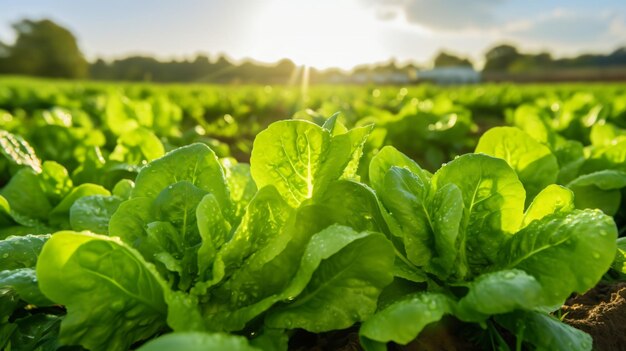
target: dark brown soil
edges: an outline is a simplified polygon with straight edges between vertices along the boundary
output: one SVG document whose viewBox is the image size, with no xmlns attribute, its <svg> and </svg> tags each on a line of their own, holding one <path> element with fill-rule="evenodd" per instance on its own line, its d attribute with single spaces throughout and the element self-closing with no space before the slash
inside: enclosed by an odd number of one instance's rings
<svg viewBox="0 0 626 351">
<path fill-rule="evenodd" d="M 609 285 L 602 284 L 582 295 L 578 295 L 570 298 L 562 309 L 563 313 L 565 313 L 564 322 L 588 333 L 592 336 L 593 340 L 594 350 L 599 351 L 626 351 L 626 283 L 618 283 Z"/>
<path fill-rule="evenodd" d="M 463 330 L 463 326 L 460 322 L 456 321 L 451 318 L 445 318 L 443 323 L 437 323 L 429 325 L 420 333 L 419 337 L 406 346 L 394 345 L 389 350 L 398 351 L 472 351 L 481 350 L 478 346 L 468 340 L 466 336 L 461 334 L 460 331 Z"/>
<path fill-rule="evenodd" d="M 298 351 L 361 351 L 362 349 L 359 344 L 358 333 L 358 328 L 350 328 L 350 329 L 317 334 L 315 334 L 300 330 L 290 339 L 289 350 Z"/>
<path fill-rule="evenodd" d="M 388 351 L 479 351 L 483 349 L 467 339 L 467 336 L 462 334 L 463 326 L 460 322 L 449 317 L 445 317 L 441 322 L 428 325 L 420 334 L 418 338 L 406 345 L 399 345 L 392 343 L 388 344 Z M 317 334 L 310 333 L 303 331 L 299 331 L 290 339 L 289 350 L 296 351 L 361 351 L 364 349 L 359 345 L 358 330 L 357 326 L 350 329 Z"/>
</svg>

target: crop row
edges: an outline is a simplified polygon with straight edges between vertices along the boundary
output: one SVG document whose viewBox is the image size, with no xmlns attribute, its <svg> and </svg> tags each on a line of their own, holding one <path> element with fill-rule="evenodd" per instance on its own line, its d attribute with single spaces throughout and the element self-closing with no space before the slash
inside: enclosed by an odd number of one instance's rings
<svg viewBox="0 0 626 351">
<path fill-rule="evenodd" d="M 384 350 L 387 343 L 408 344 L 429 325 L 452 317 L 468 330 L 492 337 L 488 347 L 508 347 L 501 335 L 505 330 L 520 345 L 549 350 L 591 350 L 591 336 L 561 322 L 555 312 L 573 292 L 583 293 L 607 277 L 622 279 L 625 273 L 626 245 L 620 238 L 624 209 L 622 196 L 626 183 L 626 135 L 623 115 L 617 107 L 601 109 L 598 101 L 556 116 L 540 101 L 515 107 L 503 121 L 513 126 L 490 128 L 476 140 L 471 111 L 455 105 L 433 110 L 437 99 L 410 100 L 395 112 L 382 108 L 371 118 L 323 118 L 323 112 L 303 111 L 298 119 L 274 122 L 255 135 L 248 164 L 219 153 L 220 142 L 182 134 L 188 116 L 174 107 L 158 116 L 153 103 L 144 116 L 137 112 L 143 101 L 114 97 L 105 102 L 104 119 L 62 108 L 29 110 L 22 119 L 17 108 L 1 118 L 2 185 L 0 197 L 0 346 L 14 350 L 53 350 L 62 345 L 79 345 L 90 350 L 173 349 L 286 350 L 301 329 L 316 334 L 357 326 L 361 346 L 367 350 Z M 403 146 L 413 150 L 411 157 L 388 144 L 396 140 L 398 133 L 420 132 Z M 438 142 L 454 146 L 434 156 L 421 153 L 428 167 L 417 161 L 422 150 Z M 440 166 L 433 165 L 454 155 L 460 155 Z M 203 119 L 205 135 L 212 125 Z"/>
</svg>

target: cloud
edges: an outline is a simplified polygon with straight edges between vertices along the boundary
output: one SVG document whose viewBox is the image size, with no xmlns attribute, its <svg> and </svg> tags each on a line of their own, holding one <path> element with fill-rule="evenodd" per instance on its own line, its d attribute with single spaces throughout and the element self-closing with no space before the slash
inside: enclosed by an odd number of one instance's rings
<svg viewBox="0 0 626 351">
<path fill-rule="evenodd" d="M 472 29 L 483 29 L 493 27 L 496 23 L 494 16 L 494 12 L 498 6 L 506 2 L 506 0 L 438 0 L 434 1 L 430 0 L 361 0 L 365 3 L 374 6 L 381 19 L 387 19 L 396 17 L 388 15 L 391 13 L 402 13 L 408 22 L 426 27 L 434 30 L 453 31 L 458 31 Z"/>
<path fill-rule="evenodd" d="M 620 46 L 626 45 L 626 3 L 618 4 L 601 0 L 596 4 L 572 4 L 567 0 L 532 2 L 516 0 L 356 0 L 369 7 L 380 20 L 404 21 L 404 27 L 425 30 L 443 42 L 457 40 L 463 41 L 512 42 L 533 50 L 543 50 L 548 48 L 557 52 L 573 54 L 585 50 L 607 50 Z"/>
<path fill-rule="evenodd" d="M 358 0 L 373 9 L 380 20 L 393 20 L 403 16 L 409 24 L 414 24 L 437 32 L 453 34 L 464 33 L 483 35 L 512 36 L 550 42 L 585 42 L 607 38 L 626 37 L 626 6 L 600 5 L 596 9 L 589 5 L 569 7 L 567 0 L 557 1 L 550 4 L 531 3 L 513 0 Z M 568 6 L 566 10 L 557 6 Z"/>
<path fill-rule="evenodd" d="M 472 1 L 462 0 L 441 0 L 437 1 L 419 0 L 409 1 L 405 9 L 406 18 L 409 22 L 422 24 L 433 29 L 449 30 L 478 29 L 493 26 L 494 22 L 493 12 L 494 8 L 505 0 L 476 0 Z"/>
<path fill-rule="evenodd" d="M 505 30 L 508 35 L 523 39 L 549 44 L 552 43 L 557 43 L 565 45 L 586 43 L 603 42 L 615 40 L 626 39 L 626 31 L 624 31 L 626 23 L 621 15 L 610 13 L 580 13 L 558 9 L 546 15 L 540 16 L 533 20 L 527 20 L 509 25 Z"/>
</svg>

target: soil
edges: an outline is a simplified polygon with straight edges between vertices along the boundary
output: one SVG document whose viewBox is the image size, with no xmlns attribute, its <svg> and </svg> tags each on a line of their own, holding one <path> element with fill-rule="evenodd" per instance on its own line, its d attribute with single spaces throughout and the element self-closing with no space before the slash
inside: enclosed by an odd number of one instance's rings
<svg viewBox="0 0 626 351">
<path fill-rule="evenodd" d="M 429 325 L 421 332 L 418 338 L 406 345 L 399 345 L 392 343 L 388 344 L 388 351 L 477 351 L 484 350 L 472 342 L 464 335 L 460 332 L 463 330 L 461 323 L 449 317 L 445 317 L 443 321 Z M 325 333 L 315 334 L 300 330 L 290 339 L 289 350 L 296 351 L 361 351 L 364 349 L 359 345 L 358 328 L 354 327 L 349 329 Z"/>
<path fill-rule="evenodd" d="M 444 322 L 432 324 L 427 326 L 414 341 L 405 346 L 397 345 L 392 345 L 389 350 L 394 351 L 478 351 L 482 348 L 470 341 L 467 336 L 461 333 L 464 329 L 461 323 L 451 318 L 444 318 Z"/>
<path fill-rule="evenodd" d="M 298 351 L 359 351 L 363 350 L 359 344 L 358 329 L 353 327 L 349 329 L 316 334 L 307 332 L 299 329 L 294 336 L 290 339 L 289 350 Z"/>
<path fill-rule="evenodd" d="M 592 336 L 593 340 L 594 350 L 599 351 L 626 351 L 626 282 L 612 284 L 601 284 L 584 294 L 571 297 L 562 308 L 562 311 L 565 315 L 564 322 L 588 333 Z"/>
</svg>

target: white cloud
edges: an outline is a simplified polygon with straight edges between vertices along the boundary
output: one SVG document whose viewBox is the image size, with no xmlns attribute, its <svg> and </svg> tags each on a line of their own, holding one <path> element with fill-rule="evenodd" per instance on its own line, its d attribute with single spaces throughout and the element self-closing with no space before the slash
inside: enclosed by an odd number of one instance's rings
<svg viewBox="0 0 626 351">
<path fill-rule="evenodd" d="M 397 21 L 403 19 L 404 26 L 422 29 L 428 31 L 443 43 L 456 42 L 458 38 L 471 42 L 484 41 L 492 43 L 497 42 L 511 42 L 520 46 L 520 50 L 549 50 L 558 55 L 567 54 L 575 54 L 585 51 L 607 51 L 626 44 L 626 6 L 609 3 L 604 3 L 595 7 L 591 5 L 571 5 L 566 1 L 546 2 L 504 0 L 359 0 L 379 14 L 378 18 Z"/>
<path fill-rule="evenodd" d="M 620 29 L 624 27 L 624 23 L 623 19 L 616 15 L 605 13 L 596 14 L 592 13 L 581 13 L 573 12 L 561 9 L 558 9 L 547 15 L 537 17 L 535 20 L 527 21 L 524 26 L 507 28 L 506 33 L 516 37 L 549 43 L 555 42 L 564 44 L 575 43 L 587 43 L 614 39 L 615 35 L 624 35 L 623 30 L 620 34 Z"/>
<path fill-rule="evenodd" d="M 626 20 L 624 15 L 615 15 L 610 23 L 609 30 L 611 35 L 617 37 L 621 40 L 625 40 L 626 42 Z"/>
<path fill-rule="evenodd" d="M 494 26 L 496 22 L 494 15 L 494 10 L 500 5 L 506 2 L 506 0 L 438 0 L 434 1 L 430 0 L 361 0 L 365 3 L 376 8 L 378 13 L 384 14 L 383 19 L 391 12 L 403 14 L 407 22 L 429 28 L 434 30 L 453 31 L 458 31 L 472 29 L 482 29 Z"/>
<path fill-rule="evenodd" d="M 405 8 L 405 12 L 407 20 L 412 23 L 418 23 L 433 29 L 448 30 L 479 29 L 493 26 L 496 20 L 493 15 L 494 7 L 504 2 L 504 0 L 476 0 L 472 1 L 462 0 L 442 0 L 438 1 L 418 0 L 413 0 L 408 2 Z"/>
</svg>

